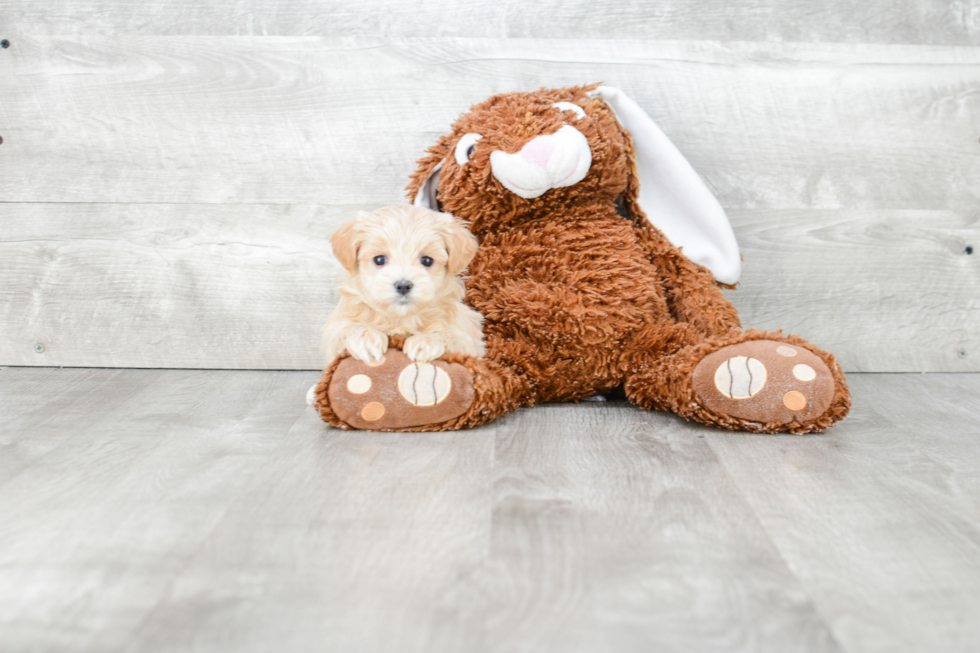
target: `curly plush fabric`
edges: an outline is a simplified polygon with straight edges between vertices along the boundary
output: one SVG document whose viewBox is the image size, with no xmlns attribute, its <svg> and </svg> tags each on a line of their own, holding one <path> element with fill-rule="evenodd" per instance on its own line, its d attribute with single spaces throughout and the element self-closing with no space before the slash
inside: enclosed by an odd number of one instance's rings
<svg viewBox="0 0 980 653">
<path fill-rule="evenodd" d="M 486 359 L 451 358 L 471 370 L 476 397 L 466 414 L 448 422 L 403 430 L 449 430 L 479 425 L 521 405 L 555 401 L 576 401 L 622 387 L 631 401 L 642 408 L 670 410 L 690 420 L 738 431 L 807 433 L 825 429 L 846 415 L 851 403 L 845 379 L 833 356 L 794 336 L 741 330 L 738 314 L 708 269 L 691 261 L 648 220 L 640 204 L 634 143 L 593 85 L 497 95 L 469 109 L 421 160 L 408 188 L 409 199 L 434 198 L 439 209 L 468 221 L 481 246 L 469 269 L 466 302 L 485 316 Z M 700 362 L 716 351 L 718 360 L 749 361 L 751 370 L 762 364 L 748 348 L 753 341 L 771 342 L 765 380 L 757 374 L 746 397 L 736 396 L 716 378 L 728 371 L 702 370 L 698 387 L 691 381 Z M 570 126 L 582 134 L 592 162 L 582 180 L 570 185 L 553 184 L 544 192 L 515 193 L 507 187 L 520 184 L 521 177 L 561 181 L 559 166 L 572 170 L 581 164 L 568 154 L 575 143 L 535 139 L 556 135 Z M 345 427 L 330 411 L 326 394 L 332 368 L 328 368 L 321 383 L 318 405 L 326 422 Z M 535 177 L 520 167 L 550 165 L 550 151 L 561 147 L 568 160 Z M 799 364 L 810 351 L 812 365 Z M 814 407 L 827 405 L 821 413 L 813 416 Z M 583 112 L 567 110 L 568 102 Z M 527 163 L 512 163 L 517 155 Z"/>
</svg>

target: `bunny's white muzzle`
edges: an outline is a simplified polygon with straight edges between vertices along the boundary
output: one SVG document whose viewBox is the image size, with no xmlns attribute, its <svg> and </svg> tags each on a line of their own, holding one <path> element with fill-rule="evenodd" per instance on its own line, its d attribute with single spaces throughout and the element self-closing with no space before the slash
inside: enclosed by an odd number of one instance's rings
<svg viewBox="0 0 980 653">
<path fill-rule="evenodd" d="M 571 186 L 585 178 L 591 166 L 592 158 L 588 140 L 580 131 L 569 125 L 565 125 L 553 134 L 537 137 L 526 143 L 518 153 L 510 154 L 498 150 L 491 153 L 490 159 L 493 176 L 507 189 L 525 199 L 532 199 L 540 196 L 550 189 Z"/>
</svg>

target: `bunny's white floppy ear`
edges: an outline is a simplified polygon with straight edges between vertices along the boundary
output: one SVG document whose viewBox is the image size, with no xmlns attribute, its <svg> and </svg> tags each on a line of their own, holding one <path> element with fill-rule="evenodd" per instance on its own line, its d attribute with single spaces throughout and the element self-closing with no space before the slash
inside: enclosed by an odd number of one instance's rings
<svg viewBox="0 0 980 653">
<path fill-rule="evenodd" d="M 612 87 L 601 86 L 589 93 L 590 97 L 600 97 L 609 105 L 620 123 L 632 135 L 639 186 L 639 205 L 648 218 L 675 246 L 683 248 L 683 254 L 692 261 L 708 268 L 719 282 L 733 286 L 740 278 L 741 264 L 739 250 L 732 228 L 723 208 L 694 169 L 658 126 L 636 103 L 620 90 Z"/>
<path fill-rule="evenodd" d="M 428 178 L 423 181 L 413 201 L 413 205 L 420 206 L 435 211 L 439 211 L 437 197 L 436 195 L 440 178 L 440 172 L 442 165 L 440 161 L 433 169 Z"/>
</svg>

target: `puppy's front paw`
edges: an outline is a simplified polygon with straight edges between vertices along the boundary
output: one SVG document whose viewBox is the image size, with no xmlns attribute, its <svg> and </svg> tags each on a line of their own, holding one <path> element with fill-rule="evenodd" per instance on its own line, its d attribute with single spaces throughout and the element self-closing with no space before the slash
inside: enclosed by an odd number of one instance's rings
<svg viewBox="0 0 980 653">
<path fill-rule="evenodd" d="M 365 328 L 349 336 L 346 341 L 346 351 L 354 358 L 369 363 L 376 363 L 381 361 L 388 347 L 388 336 L 377 329 Z"/>
<path fill-rule="evenodd" d="M 446 345 L 444 339 L 440 336 L 436 334 L 416 334 L 406 339 L 403 348 L 404 353 L 412 360 L 416 362 L 428 362 L 439 358 L 446 350 Z"/>
</svg>

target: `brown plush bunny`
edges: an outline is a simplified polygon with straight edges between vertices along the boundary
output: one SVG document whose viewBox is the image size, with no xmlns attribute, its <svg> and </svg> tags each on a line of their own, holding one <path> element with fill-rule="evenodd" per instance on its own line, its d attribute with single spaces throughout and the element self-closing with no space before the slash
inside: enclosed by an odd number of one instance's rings
<svg viewBox="0 0 980 653">
<path fill-rule="evenodd" d="M 336 359 L 327 369 L 315 392 L 322 419 L 336 427 L 384 430 L 452 430 L 483 424 L 519 406 L 554 401 L 577 401 L 621 387 L 630 401 L 643 408 L 672 410 L 685 418 L 734 430 L 803 433 L 826 429 L 847 414 L 851 403 L 845 379 L 834 357 L 798 337 L 741 329 L 737 312 L 718 287 L 736 283 L 741 269 L 737 245 L 723 210 L 685 159 L 638 106 L 616 89 L 596 85 L 493 96 L 465 113 L 419 163 L 408 190 L 415 203 L 444 211 L 469 222 L 481 245 L 469 268 L 466 302 L 485 317 L 486 358 L 448 356 L 432 364 L 414 364 L 400 352 L 401 340 L 393 338 L 383 364 L 373 368 L 348 356 Z M 349 379 L 370 376 L 369 391 Z"/>
</svg>

